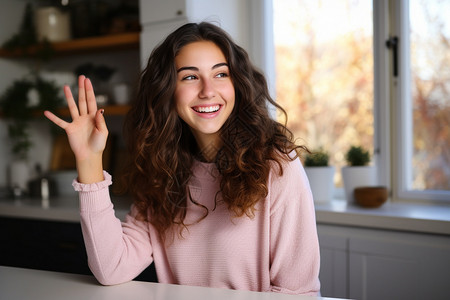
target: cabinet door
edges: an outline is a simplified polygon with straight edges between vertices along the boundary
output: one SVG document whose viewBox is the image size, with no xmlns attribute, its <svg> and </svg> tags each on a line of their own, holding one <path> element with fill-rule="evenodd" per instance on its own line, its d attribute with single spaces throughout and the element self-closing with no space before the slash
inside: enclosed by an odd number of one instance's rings
<svg viewBox="0 0 450 300">
<path fill-rule="evenodd" d="M 84 242 L 82 235 L 81 227 L 79 223 L 51 221 L 27 219 L 0 217 L 0 265 L 71 273 L 90 275 L 92 274 L 88 266 Z M 156 271 L 153 262 L 149 267 L 140 274 L 135 280 L 153 282 L 157 282 Z"/>
<path fill-rule="evenodd" d="M 319 230 L 319 237 L 321 262 L 319 278 L 321 283 L 321 295 L 325 297 L 332 297 L 347 298 L 348 294 L 347 287 L 348 259 L 347 238 L 336 236 L 322 232 Z"/>
<path fill-rule="evenodd" d="M 0 265 L 64 272 L 83 274 L 92 274 L 88 267 L 86 254 L 80 224 L 78 223 L 49 221 L 45 221 L 29 219 L 20 219 L 4 217 L 0 217 Z"/>
<path fill-rule="evenodd" d="M 140 19 L 141 25 L 145 25 L 149 23 L 153 23 L 165 21 L 172 21 L 181 18 L 185 18 L 186 14 L 186 5 L 185 0 L 166 0 L 162 1 L 158 0 L 140 0 Z"/>
<path fill-rule="evenodd" d="M 349 297 L 362 300 L 381 299 L 450 299 L 450 288 L 448 284 L 450 276 L 450 238 L 442 236 L 430 236 L 418 234 L 375 231 L 367 231 L 366 237 L 351 237 L 349 241 Z"/>
</svg>

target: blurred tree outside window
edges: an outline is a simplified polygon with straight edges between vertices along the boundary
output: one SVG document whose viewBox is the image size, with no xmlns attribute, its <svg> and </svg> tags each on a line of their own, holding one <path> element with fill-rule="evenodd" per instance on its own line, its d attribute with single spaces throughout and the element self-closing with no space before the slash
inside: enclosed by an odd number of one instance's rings
<svg viewBox="0 0 450 300">
<path fill-rule="evenodd" d="M 273 12 L 276 72 L 276 100 L 288 111 L 288 128 L 293 132 L 299 143 L 304 144 L 311 149 L 324 148 L 330 155 L 330 164 L 337 167 L 335 179 L 336 186 L 342 186 L 339 169 L 345 165 L 345 152 L 353 145 L 362 145 L 373 154 L 374 144 L 374 118 L 373 109 L 374 105 L 373 86 L 373 35 L 372 2 L 368 0 L 355 1 L 347 0 L 283 0 L 273 2 Z"/>
<path fill-rule="evenodd" d="M 443 190 L 450 191 L 450 19 L 450 0 L 410 0 L 409 5 L 410 48 L 411 90 L 412 102 L 410 114 L 412 114 L 412 163 L 411 174 L 406 175 L 412 180 L 407 185 L 410 190 Z"/>
</svg>

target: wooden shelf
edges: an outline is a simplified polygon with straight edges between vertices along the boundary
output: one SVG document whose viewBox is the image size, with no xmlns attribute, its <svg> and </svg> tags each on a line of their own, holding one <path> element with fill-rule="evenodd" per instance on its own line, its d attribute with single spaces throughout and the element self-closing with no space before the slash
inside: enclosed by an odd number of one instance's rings
<svg viewBox="0 0 450 300">
<path fill-rule="evenodd" d="M 129 105 L 109 105 L 105 106 L 100 107 L 105 110 L 105 116 L 121 116 L 126 115 L 129 110 L 132 107 Z M 70 113 L 68 108 L 64 107 L 59 109 L 55 112 L 58 116 L 65 117 L 70 117 Z"/>
<path fill-rule="evenodd" d="M 101 109 L 102 107 L 105 111 L 105 116 L 124 116 L 127 114 L 131 107 L 131 105 L 109 105 L 105 106 L 100 106 Z M 66 117 L 70 117 L 70 113 L 68 108 L 66 107 L 62 107 L 53 112 L 58 116 L 65 118 Z M 44 119 L 43 111 L 39 110 L 37 110 L 32 113 L 33 118 L 34 117 L 43 117 Z M 0 113 L 0 119 L 4 118 L 3 112 L 1 110 Z"/>
<path fill-rule="evenodd" d="M 134 32 L 128 33 L 86 38 L 54 43 L 51 44 L 57 56 L 79 54 L 120 50 L 137 49 L 139 48 L 140 34 L 139 32 Z M 4 49 L 0 49 L 0 57 L 13 58 L 17 58 L 25 56 L 33 56 L 40 48 L 40 46 L 35 46 L 25 49 L 17 49 L 10 51 Z"/>
<path fill-rule="evenodd" d="M 127 114 L 131 107 L 130 105 L 109 105 L 105 106 L 100 106 L 101 109 L 102 107 L 105 111 L 105 116 L 123 116 Z M 57 116 L 65 118 L 66 117 L 70 117 L 70 113 L 68 107 L 63 107 L 51 112 L 56 114 Z M 32 113 L 33 117 L 43 117 L 43 111 L 39 110 L 37 110 Z M 0 118 L 3 118 L 3 114 L 0 110 Z"/>
<path fill-rule="evenodd" d="M 51 44 L 56 56 L 71 55 L 100 52 L 109 52 L 119 50 L 138 49 L 140 40 L 140 32 L 130 32 L 132 33 L 127 33 L 85 38 L 61 42 L 53 43 Z M 32 56 L 40 49 L 38 45 L 29 48 L 10 51 L 0 48 L 0 57 L 7 58 L 18 58 Z M 104 107 L 106 116 L 122 116 L 126 114 L 131 107 L 128 105 L 109 105 Z M 60 108 L 55 113 L 60 116 L 65 117 L 71 117 L 68 108 Z M 37 116 L 41 116 L 42 112 L 37 111 L 32 115 Z M 4 117 L 0 111 L 0 118 Z"/>
</svg>

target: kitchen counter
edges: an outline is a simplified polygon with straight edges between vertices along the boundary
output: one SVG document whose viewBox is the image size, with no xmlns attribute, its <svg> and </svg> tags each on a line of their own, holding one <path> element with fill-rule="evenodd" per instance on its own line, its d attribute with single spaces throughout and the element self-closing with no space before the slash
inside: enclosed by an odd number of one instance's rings
<svg viewBox="0 0 450 300">
<path fill-rule="evenodd" d="M 378 208 L 365 208 L 354 205 L 348 205 L 345 201 L 339 200 L 334 200 L 327 204 L 316 204 L 316 218 L 318 224 L 328 224 L 405 231 L 450 235 L 450 206 L 401 203 L 386 203 Z M 20 199 L 0 199 L 0 216 L 74 222 L 79 222 L 79 209 L 78 196 L 75 194 L 64 197 L 51 198 L 47 203 L 43 202 L 39 199 L 28 198 Z M 113 196 L 112 201 L 115 207 L 116 215 L 119 219 L 123 220 L 128 212 L 131 204 L 131 199 Z"/>
<path fill-rule="evenodd" d="M 7 217 L 28 218 L 46 220 L 56 221 L 79 222 L 79 202 L 77 193 L 72 194 L 67 196 L 50 198 L 48 201 L 44 201 L 38 198 L 21 198 L 17 199 L 5 198 L 0 198 L 0 216 Z M 123 220 L 128 212 L 132 203 L 130 199 L 125 197 L 112 197 L 112 201 L 114 206 L 116 215 L 119 219 Z"/>
<path fill-rule="evenodd" d="M 306 299 L 332 299 L 328 298 L 288 295 L 284 294 L 243 291 L 215 288 L 198 287 L 156 283 L 141 282 L 135 281 L 113 286 L 101 286 L 93 276 L 53 272 L 0 266 L 0 300 L 20 300 L 25 299 L 44 300 L 63 299 L 67 300 L 76 299 L 93 299 L 100 300 L 105 299 L 110 300 L 121 299 L 149 299 L 153 300 L 180 299 L 188 300 L 193 299 L 221 299 L 246 300 L 251 299 L 255 300 L 259 299 L 272 300 Z"/>
<path fill-rule="evenodd" d="M 318 224 L 325 224 L 349 226 L 394 230 L 436 234 L 450 235 L 450 206 L 438 205 L 432 205 L 405 203 L 393 203 L 389 202 L 384 204 L 378 208 L 365 208 L 360 206 L 347 204 L 345 200 L 334 200 L 327 204 L 315 204 L 316 214 L 316 219 Z"/>
</svg>

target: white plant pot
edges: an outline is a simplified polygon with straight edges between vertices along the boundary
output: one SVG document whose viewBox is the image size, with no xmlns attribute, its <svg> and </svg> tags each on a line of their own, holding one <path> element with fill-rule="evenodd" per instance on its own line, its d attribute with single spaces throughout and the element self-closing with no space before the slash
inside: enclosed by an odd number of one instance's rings
<svg viewBox="0 0 450 300">
<path fill-rule="evenodd" d="M 119 83 L 113 87 L 114 101 L 116 104 L 123 105 L 128 103 L 129 101 L 130 96 L 129 87 L 127 84 L 123 83 Z"/>
<path fill-rule="evenodd" d="M 346 166 L 348 167 L 343 167 L 341 171 L 343 180 L 347 203 L 355 203 L 354 196 L 354 190 L 356 187 L 371 186 L 376 186 L 377 184 L 376 168 L 373 166 Z"/>
<path fill-rule="evenodd" d="M 334 180 L 335 168 L 332 166 L 328 166 L 324 167 L 305 167 L 305 171 L 307 175 L 310 185 L 311 190 L 313 195 L 314 202 L 320 204 L 325 204 L 330 202 L 333 197 L 334 189 Z"/>
<path fill-rule="evenodd" d="M 15 160 L 10 163 L 9 169 L 10 175 L 10 187 L 14 190 L 19 189 L 18 193 L 23 193 L 27 191 L 28 187 L 28 182 L 30 178 L 30 168 L 28 162 L 25 160 Z"/>
<path fill-rule="evenodd" d="M 35 21 L 37 36 L 39 41 L 46 39 L 51 42 L 59 42 L 68 40 L 71 38 L 70 25 L 70 16 L 68 12 L 64 12 L 56 7 L 50 7 L 43 7 L 36 9 L 35 14 Z"/>
</svg>

